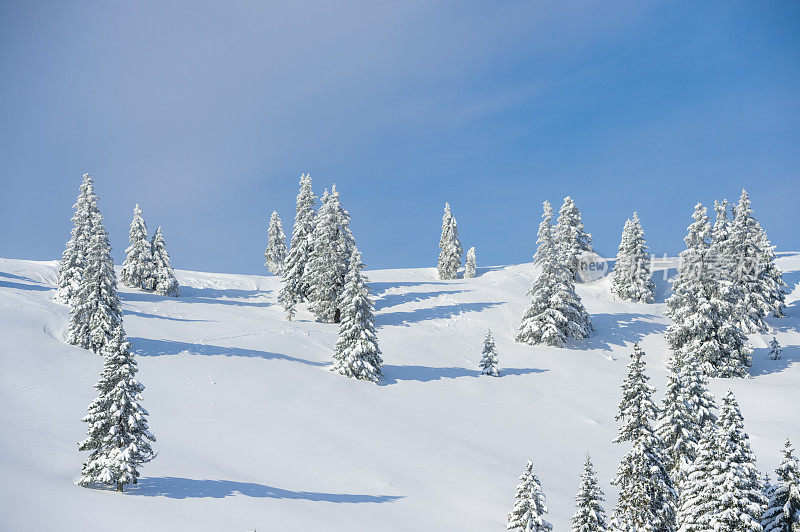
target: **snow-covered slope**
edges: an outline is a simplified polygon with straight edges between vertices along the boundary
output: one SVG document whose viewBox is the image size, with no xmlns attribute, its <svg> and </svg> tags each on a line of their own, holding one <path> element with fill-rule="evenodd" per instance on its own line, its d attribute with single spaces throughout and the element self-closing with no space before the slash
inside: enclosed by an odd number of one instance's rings
<svg viewBox="0 0 800 532">
<path fill-rule="evenodd" d="M 337 326 L 315 323 L 302 307 L 295 322 L 287 322 L 275 302 L 279 285 L 277 278 L 178 271 L 183 296 L 177 300 L 121 287 L 126 330 L 138 355 L 145 402 L 159 455 L 143 468 L 143 479 L 123 494 L 74 486 L 84 455 L 75 447 L 86 431 L 80 419 L 92 397 L 102 358 L 62 343 L 68 308 L 52 302 L 56 263 L 0 259 L 0 527 L 4 530 L 106 530 L 113 520 L 115 530 L 502 530 L 525 459 L 531 458 L 548 497 L 551 520 L 559 531 L 567 529 L 584 454 L 590 451 L 612 508 L 616 492 L 609 484 L 625 446 L 613 444 L 619 389 L 634 340 L 643 344 L 653 385 L 663 391 L 666 362 L 663 272 L 656 272 L 660 302 L 650 305 L 613 302 L 605 279 L 577 287 L 598 331 L 586 342 L 563 349 L 521 346 L 512 342 L 534 269 L 530 264 L 480 270 L 477 279 L 438 281 L 434 269 L 368 271 L 375 299 L 386 381 L 382 386 L 350 380 L 328 371 Z M 778 261 L 792 290 L 787 319 L 772 320 L 784 350 L 782 361 L 768 360 L 766 345 L 772 335 L 752 336 L 755 362 L 751 380 L 715 380 L 711 386 L 717 396 L 730 386 L 739 399 L 762 471 L 774 469 L 784 436 L 800 441 L 800 254 L 787 254 Z M 503 377 L 482 377 L 476 367 L 487 327 L 495 333 Z"/>
</svg>

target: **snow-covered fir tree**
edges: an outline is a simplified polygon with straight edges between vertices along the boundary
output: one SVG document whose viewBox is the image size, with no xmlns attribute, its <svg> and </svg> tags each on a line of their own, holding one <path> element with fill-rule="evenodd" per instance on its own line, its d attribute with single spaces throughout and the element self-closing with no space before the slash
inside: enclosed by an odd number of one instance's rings
<svg viewBox="0 0 800 532">
<path fill-rule="evenodd" d="M 720 496 L 714 484 L 714 473 L 713 464 L 716 453 L 716 426 L 708 424 L 703 428 L 701 437 L 697 445 L 695 460 L 689 464 L 679 496 L 678 513 L 679 532 L 705 532 L 712 530 L 711 524 Z"/>
<path fill-rule="evenodd" d="M 145 387 L 136 380 L 137 363 L 126 339 L 122 325 L 115 327 L 111 341 L 104 348 L 104 367 L 95 387 L 99 396 L 90 403 L 87 414 L 81 421 L 88 423 L 87 438 L 79 444 L 79 451 L 89 451 L 90 455 L 84 463 L 78 484 L 102 483 L 114 486 L 117 491 L 122 491 L 125 485 L 138 482 L 140 466 L 152 459 L 154 455 L 150 443 L 156 440 L 148 429 L 147 419 L 148 413 L 139 403 L 142 399 L 141 393 Z"/>
<path fill-rule="evenodd" d="M 312 236 L 311 256 L 306 265 L 306 275 L 309 285 L 309 308 L 315 315 L 318 321 L 338 323 L 341 310 L 339 306 L 340 298 L 344 287 L 350 256 L 355 244 L 349 225 L 350 220 L 349 213 L 342 207 L 337 190 L 334 185 L 330 194 L 326 190 L 322 197 L 321 206 L 316 218 L 316 223 Z"/>
<path fill-rule="evenodd" d="M 762 517 L 762 524 L 764 532 L 800 532 L 800 464 L 794 454 L 793 447 L 787 437 L 783 451 L 783 457 L 780 464 L 776 470 L 777 477 L 776 482 L 769 491 L 769 500 Z"/>
<path fill-rule="evenodd" d="M 555 232 L 555 237 L 563 257 L 563 262 L 570 270 L 574 279 L 577 273 L 579 256 L 585 252 L 592 252 L 592 242 L 591 235 L 585 232 L 580 213 L 571 196 L 566 196 L 559 211 Z"/>
<path fill-rule="evenodd" d="M 465 268 L 464 275 L 465 278 L 472 278 L 476 277 L 476 255 L 475 246 L 469 248 L 466 254 Z"/>
<path fill-rule="evenodd" d="M 282 287 L 279 293 L 278 299 L 290 315 L 290 309 L 294 304 L 306 301 L 309 294 L 310 288 L 306 271 L 306 265 L 312 254 L 312 237 L 315 225 L 316 211 L 314 210 L 316 199 L 312 189 L 312 183 L 310 174 L 303 174 L 300 179 L 300 188 L 296 202 L 296 212 L 290 246 L 284 265 L 284 270 L 282 276 Z"/>
<path fill-rule="evenodd" d="M 382 360 L 374 324 L 373 304 L 367 285 L 367 280 L 361 272 L 364 266 L 361 260 L 361 254 L 354 245 L 349 262 L 349 269 L 346 276 L 344 289 L 340 298 L 341 318 L 338 337 L 335 347 L 332 370 L 348 377 L 375 382 L 382 380 Z"/>
<path fill-rule="evenodd" d="M 516 490 L 514 507 L 509 513 L 507 519 L 507 529 L 528 532 L 543 532 L 552 530 L 552 525 L 543 518 L 547 513 L 546 499 L 538 478 L 533 471 L 533 463 L 528 459 L 525 470 L 519 479 L 520 483 Z"/>
<path fill-rule="evenodd" d="M 286 246 L 286 236 L 283 230 L 282 223 L 277 211 L 273 211 L 270 218 L 268 229 L 268 242 L 265 254 L 265 265 L 270 273 L 277 275 L 282 275 L 287 251 Z"/>
<path fill-rule="evenodd" d="M 102 223 L 102 217 L 98 211 L 93 213 L 90 223 L 91 229 L 81 280 L 77 291 L 71 299 L 70 320 L 66 339 L 69 344 L 100 353 L 110 340 L 115 329 L 121 324 L 122 316 L 117 290 L 117 284 L 113 261 L 107 232 Z"/>
<path fill-rule="evenodd" d="M 739 310 L 739 326 L 745 333 L 751 333 L 769 330 L 765 318 L 771 315 L 782 316 L 785 305 L 786 285 L 782 277 L 782 273 L 775 264 L 774 248 L 755 217 L 748 193 L 743 189 L 739 202 L 735 207 L 735 217 L 730 228 L 729 245 L 725 248 L 732 256 L 727 259 L 734 261 L 733 278 L 740 293 Z"/>
<path fill-rule="evenodd" d="M 658 410 L 652 400 L 653 388 L 647 383 L 649 379 L 645 373 L 644 353 L 637 343 L 632 354 L 627 376 L 622 385 L 623 395 L 616 419 L 622 422 L 616 442 L 632 442 L 632 447 L 621 460 L 617 475 L 611 483 L 620 487 L 620 493 L 612 521 L 613 527 L 620 530 L 669 532 L 676 530 L 675 513 L 676 495 L 666 468 L 662 443 L 653 429 Z"/>
<path fill-rule="evenodd" d="M 571 271 L 564 261 L 571 255 L 562 253 L 562 248 L 554 239 L 552 223 L 553 211 L 551 204 L 545 200 L 543 207 L 543 219 L 539 226 L 537 243 L 538 247 L 534 260 L 541 270 L 528 293 L 532 298 L 523 315 L 515 341 L 532 345 L 543 344 L 554 346 L 562 346 L 568 338 L 580 340 L 589 336 L 593 330 L 588 314 L 575 290 Z"/>
<path fill-rule="evenodd" d="M 147 229 L 140 206 L 136 204 L 133 213 L 133 217 L 130 228 L 129 237 L 130 246 L 126 250 L 126 257 L 121 271 L 120 280 L 126 286 L 151 291 L 155 289 L 156 279 L 152 248 Z"/>
<path fill-rule="evenodd" d="M 783 278 L 783 273 L 775 263 L 775 247 L 768 238 L 765 230 L 761 228 L 760 245 L 764 258 L 762 264 L 763 268 L 762 273 L 762 278 L 765 282 L 768 288 L 768 298 L 772 307 L 772 316 L 777 317 L 785 317 L 784 311 L 786 307 L 785 299 L 789 289 Z"/>
<path fill-rule="evenodd" d="M 158 294 L 168 296 L 179 297 L 180 293 L 180 287 L 170 263 L 170 258 L 166 249 L 166 245 L 161 226 L 159 226 L 153 236 L 151 244 L 155 269 L 155 290 Z"/>
<path fill-rule="evenodd" d="M 718 497 L 711 520 L 712 529 L 716 531 L 733 532 L 749 531 L 754 532 L 761 532 L 762 528 L 760 523 L 765 504 L 758 470 L 755 464 L 755 457 L 751 449 L 748 436 L 744 429 L 744 419 L 733 394 L 730 390 L 723 398 L 719 416 L 715 446 L 716 452 L 712 461 L 713 482 Z"/>
<path fill-rule="evenodd" d="M 461 258 L 463 250 L 458 234 L 458 229 L 455 217 L 452 215 L 449 203 L 446 203 L 443 217 L 442 228 L 439 246 L 440 252 L 438 260 L 438 274 L 440 279 L 455 279 L 461 264 Z"/>
<path fill-rule="evenodd" d="M 600 487 L 590 458 L 587 454 L 579 487 L 575 500 L 577 511 L 572 518 L 572 532 L 604 532 L 608 530 L 608 526 L 605 511 L 602 505 L 604 495 Z"/>
<path fill-rule="evenodd" d="M 79 289 L 92 232 L 92 221 L 99 210 L 97 204 L 97 197 L 94 191 L 94 183 L 90 175 L 86 173 L 80 186 L 80 191 L 74 206 L 74 214 L 72 218 L 73 226 L 69 240 L 62 255 L 58 275 L 57 300 L 67 304 L 71 304 L 72 299 Z"/>
<path fill-rule="evenodd" d="M 498 362 L 498 357 L 494 338 L 491 330 L 488 330 L 485 336 L 481 360 L 479 364 L 482 374 L 498 377 L 499 375 Z"/>
<path fill-rule="evenodd" d="M 654 297 L 654 284 L 651 279 L 650 262 L 647 252 L 647 247 L 638 213 L 634 212 L 632 219 L 628 219 L 625 223 L 613 272 L 611 292 L 624 301 L 647 303 L 653 302 Z"/>
<path fill-rule="evenodd" d="M 721 377 L 746 376 L 752 363 L 751 350 L 744 334 L 737 326 L 736 294 L 735 285 L 714 264 L 712 230 L 706 208 L 697 203 L 685 241 L 688 248 L 680 254 L 681 261 L 677 278 L 673 284 L 673 295 L 668 298 L 666 315 L 674 322 L 667 329 L 666 338 L 680 368 L 689 357 L 697 357 L 702 370 L 710 376 Z"/>
<path fill-rule="evenodd" d="M 656 432 L 664 447 L 664 459 L 675 489 L 680 493 L 690 466 L 695 460 L 699 443 L 706 425 L 714 426 L 716 419 L 716 406 L 713 396 L 708 389 L 708 379 L 699 368 L 696 359 L 690 358 L 683 367 L 677 367 L 673 358 L 668 364 L 669 374 L 665 397 L 661 410 Z"/>
<path fill-rule="evenodd" d="M 782 355 L 782 349 L 775 336 L 769 343 L 770 351 L 770 358 L 773 360 L 777 360 L 781 359 Z"/>
</svg>

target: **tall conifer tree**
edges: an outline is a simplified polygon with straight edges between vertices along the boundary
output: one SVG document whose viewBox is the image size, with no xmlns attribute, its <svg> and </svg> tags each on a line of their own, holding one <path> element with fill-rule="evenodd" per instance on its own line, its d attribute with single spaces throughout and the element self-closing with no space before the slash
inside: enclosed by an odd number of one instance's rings
<svg viewBox="0 0 800 532">
<path fill-rule="evenodd" d="M 579 487 L 575 500 L 577 511 L 572 518 L 572 532 L 604 532 L 608 530 L 608 526 L 605 511 L 602 505 L 604 495 L 600 487 L 590 458 L 587 454 Z"/>
<path fill-rule="evenodd" d="M 762 525 L 765 532 L 800 532 L 800 463 L 794 455 L 794 451 L 788 437 L 784 445 L 782 461 L 776 470 L 777 482 L 769 492 L 769 500 L 767 508 L 762 517 Z"/>
<path fill-rule="evenodd" d="M 151 244 L 153 256 L 155 275 L 155 284 L 154 289 L 158 294 L 168 296 L 179 297 L 180 293 L 180 287 L 170 263 L 170 258 L 166 248 L 165 239 L 160 225 L 153 236 Z"/>
<path fill-rule="evenodd" d="M 562 346 L 568 338 L 580 340 L 589 336 L 593 330 L 588 314 L 574 288 L 571 270 L 565 265 L 565 256 L 554 238 L 552 224 L 553 210 L 549 202 L 544 201 L 542 219 L 539 227 L 537 244 L 538 248 L 533 261 L 542 269 L 527 294 L 532 298 L 522 318 L 516 341 L 532 345 L 539 344 Z"/>
<path fill-rule="evenodd" d="M 139 404 L 144 387 L 136 380 L 137 364 L 122 327 L 118 324 L 113 333 L 112 339 L 104 348 L 104 366 L 99 380 L 95 387 L 99 395 L 89 406 L 87 415 L 82 421 L 88 423 L 87 438 L 79 444 L 79 451 L 89 451 L 90 455 L 84 463 L 78 484 L 85 485 L 95 482 L 107 484 L 115 487 L 117 491 L 122 491 L 125 485 L 137 482 L 140 475 L 139 468 L 154 457 L 150 443 L 156 441 L 148 428 L 147 420 L 148 412 Z"/>
<path fill-rule="evenodd" d="M 644 352 L 635 343 L 628 374 L 622 386 L 623 394 L 617 419 L 622 422 L 616 442 L 632 442 L 632 447 L 621 460 L 616 478 L 611 483 L 620 486 L 619 500 L 614 510 L 613 525 L 616 529 L 625 530 L 670 532 L 676 530 L 675 509 L 676 495 L 666 468 L 662 444 L 652 427 L 657 415 L 657 410 L 652 400 L 653 388 L 646 382 L 650 379 L 645 374 Z"/>
<path fill-rule="evenodd" d="M 338 338 L 335 347 L 332 370 L 348 377 L 375 382 L 379 381 L 383 378 L 381 352 L 378 345 L 373 312 L 373 304 L 367 285 L 367 280 L 361 272 L 364 266 L 357 248 L 353 247 L 349 263 L 349 269 L 346 277 L 344 290 L 341 295 L 340 306 L 342 312 Z"/>
<path fill-rule="evenodd" d="M 547 513 L 546 499 L 537 476 L 533 471 L 533 463 L 528 459 L 525 470 L 519 479 L 520 483 L 516 490 L 514 508 L 508 513 L 507 524 L 507 530 L 519 530 L 525 532 L 546 532 L 552 530 L 552 525 L 543 518 Z"/>
<path fill-rule="evenodd" d="M 634 211 L 632 219 L 627 220 L 624 227 L 621 241 L 613 272 L 612 286 L 611 291 L 622 300 L 643 303 L 651 303 L 654 298 L 654 284 L 650 277 L 650 262 L 647 252 L 647 248 L 642 227 L 637 213 Z"/>
<path fill-rule="evenodd" d="M 287 250 L 286 247 L 286 236 L 283 230 L 282 223 L 277 211 L 273 211 L 270 218 L 268 229 L 268 241 L 267 248 L 265 252 L 265 265 L 270 273 L 277 275 L 281 275 L 283 273 Z"/>
<path fill-rule="evenodd" d="M 108 236 L 102 222 L 102 217 L 98 211 L 93 213 L 90 223 L 91 228 L 82 276 L 78 290 L 71 299 L 70 320 L 66 339 L 68 343 L 100 353 L 111 338 L 114 330 L 121 324 L 122 316 L 117 290 L 117 284 Z"/>
<path fill-rule="evenodd" d="M 155 289 L 156 281 L 156 270 L 152 252 L 152 247 L 145 222 L 142 216 L 142 211 L 139 204 L 135 205 L 129 235 L 130 246 L 126 250 L 126 257 L 121 272 L 120 281 L 126 286 L 151 291 Z"/>
<path fill-rule="evenodd" d="M 440 279 L 455 279 L 461 264 L 461 258 L 463 250 L 458 234 L 458 229 L 455 217 L 452 215 L 449 203 L 446 203 L 443 218 L 442 229 L 439 246 L 440 252 L 438 262 L 438 273 Z"/>
<path fill-rule="evenodd" d="M 309 281 L 306 271 L 306 265 L 312 254 L 312 235 L 314 230 L 316 214 L 314 210 L 316 199 L 312 189 L 311 175 L 303 174 L 300 179 L 300 188 L 296 202 L 296 212 L 289 251 L 287 255 L 282 276 L 282 286 L 278 299 L 287 311 L 287 314 L 292 314 L 289 309 L 293 309 L 295 304 L 306 301 L 310 291 Z"/>
<path fill-rule="evenodd" d="M 97 197 L 94 191 L 94 182 L 87 172 L 83 177 L 78 197 L 74 206 L 73 225 L 70 238 L 62 255 L 58 275 L 58 281 L 57 300 L 67 304 L 71 304 L 73 296 L 78 292 L 80 285 L 91 239 L 92 227 L 92 221 L 99 210 L 97 204 Z"/>
</svg>

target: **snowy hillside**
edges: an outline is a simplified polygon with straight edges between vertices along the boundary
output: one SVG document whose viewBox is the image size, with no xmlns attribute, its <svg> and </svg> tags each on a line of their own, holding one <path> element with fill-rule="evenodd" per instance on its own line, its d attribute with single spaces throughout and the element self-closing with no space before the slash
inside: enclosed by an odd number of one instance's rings
<svg viewBox="0 0 800 532">
<path fill-rule="evenodd" d="M 550 518 L 557 530 L 567 530 L 585 452 L 590 452 L 612 509 L 616 491 L 608 484 L 627 446 L 614 444 L 619 389 L 634 340 L 641 343 L 660 402 L 666 377 L 664 297 L 668 284 L 657 270 L 657 303 L 635 304 L 612 301 L 607 278 L 577 288 L 597 330 L 587 341 L 561 349 L 520 345 L 513 341 L 533 274 L 532 264 L 479 269 L 477 278 L 440 281 L 434 268 L 367 272 L 376 302 L 378 331 L 386 379 L 381 385 L 348 379 L 328 371 L 338 326 L 316 323 L 302 305 L 294 322 L 287 322 L 276 301 L 278 278 L 177 271 L 183 294 L 177 300 L 120 286 L 126 330 L 139 357 L 141 381 L 159 456 L 142 468 L 143 479 L 123 494 L 75 486 L 84 455 L 76 450 L 86 428 L 80 420 L 95 392 L 93 387 L 102 364 L 100 356 L 62 343 L 68 307 L 53 302 L 56 263 L 0 259 L 0 528 L 7 530 L 107 530 L 112 519 L 116 530 L 504 530 L 520 471 L 530 457 L 549 500 Z M 774 470 L 785 435 L 800 442 L 800 254 L 786 254 L 777 261 L 791 290 L 786 319 L 772 320 L 783 348 L 783 360 L 769 360 L 766 345 L 773 335 L 753 335 L 753 378 L 711 381 L 717 397 L 730 387 L 737 394 L 761 471 Z M 480 376 L 477 366 L 486 328 L 494 330 L 503 377 Z"/>
</svg>

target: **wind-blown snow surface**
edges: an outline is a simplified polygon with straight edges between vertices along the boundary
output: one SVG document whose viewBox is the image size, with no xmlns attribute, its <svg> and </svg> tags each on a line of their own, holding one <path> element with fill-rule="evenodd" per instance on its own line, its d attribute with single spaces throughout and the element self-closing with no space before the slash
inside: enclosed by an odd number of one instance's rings
<svg viewBox="0 0 800 532">
<path fill-rule="evenodd" d="M 107 530 L 112 521 L 115 530 L 502 530 L 524 462 L 530 457 L 548 498 L 551 520 L 559 530 L 567 529 L 585 453 L 590 451 L 612 508 L 616 492 L 609 484 L 625 446 L 611 443 L 617 432 L 614 417 L 633 341 L 640 341 L 647 354 L 648 372 L 662 397 L 666 363 L 663 272 L 655 272 L 659 290 L 657 304 L 628 304 L 611 299 L 608 278 L 577 287 L 598 331 L 587 341 L 561 349 L 520 345 L 512 342 L 534 272 L 531 264 L 480 270 L 477 279 L 439 281 L 434 268 L 368 272 L 377 307 L 378 334 L 385 361 L 383 386 L 351 380 L 328 371 L 337 327 L 313 322 L 304 307 L 290 324 L 276 304 L 277 278 L 178 271 L 183 297 L 175 299 L 121 287 L 125 327 L 138 356 L 145 401 L 159 456 L 143 468 L 141 481 L 123 494 L 73 485 L 85 455 L 76 451 L 86 427 L 79 421 L 92 397 L 102 358 L 62 343 L 68 308 L 53 302 L 56 263 L 0 260 L 0 526 L 4 530 Z M 782 361 L 767 359 L 769 335 L 750 336 L 755 349 L 752 379 L 713 381 L 717 397 L 729 387 L 736 391 L 762 472 L 775 468 L 784 436 L 800 443 L 800 254 L 790 254 L 778 260 L 792 291 L 786 319 L 772 320 L 784 349 Z M 493 328 L 503 377 L 481 376 L 477 367 L 486 328 Z"/>
</svg>

